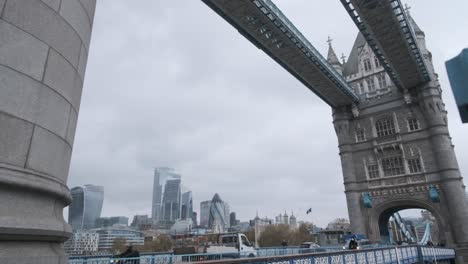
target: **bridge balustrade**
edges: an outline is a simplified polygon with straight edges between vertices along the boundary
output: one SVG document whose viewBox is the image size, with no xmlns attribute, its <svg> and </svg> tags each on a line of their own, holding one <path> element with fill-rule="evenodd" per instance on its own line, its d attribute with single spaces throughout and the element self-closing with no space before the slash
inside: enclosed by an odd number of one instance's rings
<svg viewBox="0 0 468 264">
<path fill-rule="evenodd" d="M 181 255 L 146 255 L 139 258 L 114 259 L 108 258 L 80 259 L 69 260 L 69 264 L 108 264 L 112 263 L 125 264 L 168 264 L 191 263 L 228 264 L 248 263 L 255 264 L 401 264 L 424 263 L 455 263 L 455 250 L 450 248 L 441 248 L 420 246 L 389 247 L 376 248 L 350 251 L 351 250 L 317 253 L 312 253 L 298 254 L 299 248 L 284 248 L 284 253 L 294 253 L 290 255 L 247 258 L 236 259 L 234 254 L 203 254 Z M 44 264 L 49 262 L 43 262 Z"/>
<path fill-rule="evenodd" d="M 454 249 L 416 246 L 407 246 L 403 247 L 394 247 L 349 251 L 308 254 L 261 258 L 234 260 L 211 261 L 206 263 L 215 264 L 235 264 L 239 263 L 262 264 L 395 264 L 426 263 L 455 263 L 455 253 Z"/>
</svg>

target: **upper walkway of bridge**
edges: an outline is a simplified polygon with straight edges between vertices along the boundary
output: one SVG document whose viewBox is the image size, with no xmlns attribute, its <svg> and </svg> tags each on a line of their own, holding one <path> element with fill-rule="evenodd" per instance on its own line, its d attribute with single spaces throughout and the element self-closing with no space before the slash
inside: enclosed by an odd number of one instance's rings
<svg viewBox="0 0 468 264">
<path fill-rule="evenodd" d="M 265 52 L 328 104 L 333 107 L 337 107 L 345 105 L 357 104 L 359 99 L 355 92 L 345 80 L 327 61 L 301 33 L 285 15 L 275 6 L 271 0 L 202 0 L 209 6 L 233 26 L 252 43 Z"/>
<path fill-rule="evenodd" d="M 332 107 L 338 107 L 346 105 L 359 104 L 359 99 L 356 93 L 338 72 L 327 61 L 276 6 L 271 0 L 202 0 L 235 28 L 251 42 L 266 53 Z M 413 28 L 410 19 L 403 8 L 400 0 L 340 0 L 389 75 L 393 82 L 402 92 L 431 81 L 431 76 L 420 48 Z"/>
<path fill-rule="evenodd" d="M 408 90 L 421 85 L 431 80 L 431 76 L 416 38 L 414 29 L 408 15 L 404 9 L 400 0 L 340 0 L 349 14 L 386 70 L 394 84 L 402 90 Z"/>
</svg>

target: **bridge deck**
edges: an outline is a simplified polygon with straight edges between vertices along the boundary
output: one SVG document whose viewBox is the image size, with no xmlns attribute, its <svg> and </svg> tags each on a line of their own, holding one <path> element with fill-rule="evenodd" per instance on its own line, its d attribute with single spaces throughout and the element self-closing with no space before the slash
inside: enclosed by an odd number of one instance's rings
<svg viewBox="0 0 468 264">
<path fill-rule="evenodd" d="M 353 90 L 346 82 L 343 78 L 311 44 L 275 5 L 269 0 L 202 0 L 209 6 L 233 26 L 250 41 L 265 52 L 298 79 L 307 87 L 315 93 L 331 106 L 336 107 L 358 103 L 358 97 Z"/>
<path fill-rule="evenodd" d="M 340 0 L 361 32 L 364 36 L 376 55 L 380 60 L 395 84 L 401 89 L 409 89 L 430 81 L 430 77 L 421 52 L 417 44 L 415 35 L 409 20 L 401 4 L 400 0 Z"/>
</svg>

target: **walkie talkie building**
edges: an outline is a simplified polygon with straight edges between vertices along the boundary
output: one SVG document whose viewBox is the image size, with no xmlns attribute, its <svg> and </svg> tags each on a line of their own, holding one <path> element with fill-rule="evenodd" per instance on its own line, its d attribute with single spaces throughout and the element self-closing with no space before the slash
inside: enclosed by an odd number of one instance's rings
<svg viewBox="0 0 468 264">
<path fill-rule="evenodd" d="M 71 190 L 72 200 L 69 209 L 69 218 L 68 223 L 72 226 L 73 230 L 81 230 L 94 228 L 96 220 L 100 217 L 101 214 L 104 196 L 104 188 L 101 186 L 90 185 L 86 185 L 83 187 L 76 187 Z"/>
</svg>

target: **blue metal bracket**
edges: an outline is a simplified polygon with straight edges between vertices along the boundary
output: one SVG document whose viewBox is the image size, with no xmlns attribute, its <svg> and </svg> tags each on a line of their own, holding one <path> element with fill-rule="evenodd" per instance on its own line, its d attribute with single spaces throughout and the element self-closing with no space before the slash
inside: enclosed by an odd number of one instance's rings
<svg viewBox="0 0 468 264">
<path fill-rule="evenodd" d="M 364 193 L 363 196 L 363 202 L 366 208 L 372 208 L 372 200 L 369 193 Z"/>
<path fill-rule="evenodd" d="M 436 187 L 432 185 L 429 188 L 429 196 L 432 202 L 434 203 L 438 203 L 440 202 L 440 198 L 439 193 Z"/>
</svg>

